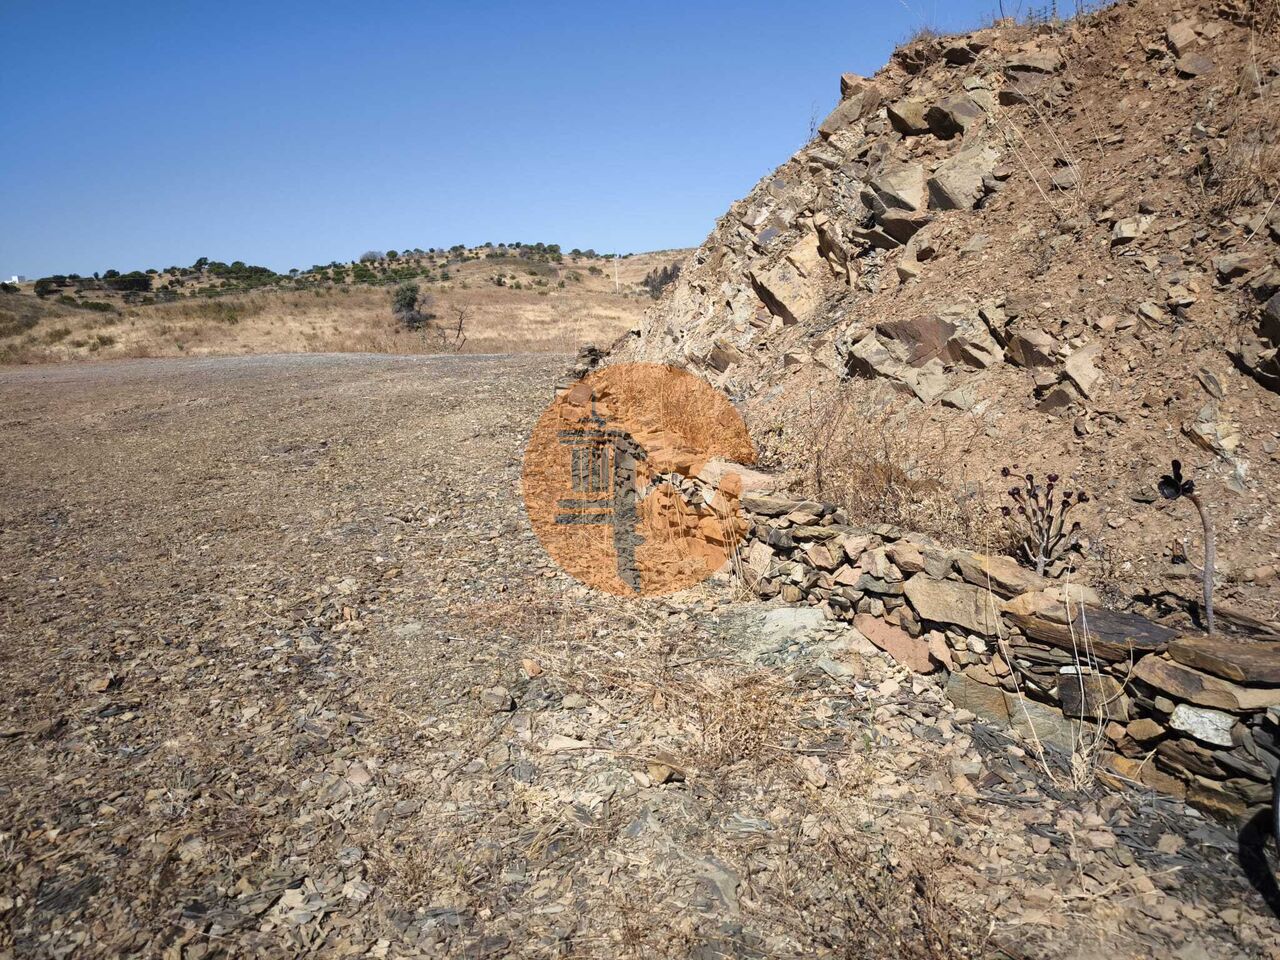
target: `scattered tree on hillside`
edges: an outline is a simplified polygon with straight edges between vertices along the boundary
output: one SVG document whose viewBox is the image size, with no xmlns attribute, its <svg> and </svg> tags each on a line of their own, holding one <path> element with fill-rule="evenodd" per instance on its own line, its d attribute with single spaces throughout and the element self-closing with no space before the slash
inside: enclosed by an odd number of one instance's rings
<svg viewBox="0 0 1280 960">
<path fill-rule="evenodd" d="M 468 308 L 459 306 L 452 307 L 453 319 L 446 323 L 428 309 L 434 302 L 430 294 L 423 294 L 417 282 L 408 281 L 398 285 L 392 293 L 392 310 L 399 323 L 410 331 L 421 332 L 432 345 L 441 349 L 459 351 L 466 340 L 465 328 L 469 313 Z"/>
<path fill-rule="evenodd" d="M 370 250 L 361 254 L 359 258 L 359 263 L 370 263 L 379 261 L 383 259 L 382 251 Z"/>
</svg>

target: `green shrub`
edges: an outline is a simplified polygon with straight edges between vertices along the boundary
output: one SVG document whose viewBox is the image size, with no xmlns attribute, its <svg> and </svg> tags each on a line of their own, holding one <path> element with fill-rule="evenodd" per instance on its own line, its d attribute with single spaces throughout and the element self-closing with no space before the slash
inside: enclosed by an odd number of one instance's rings
<svg viewBox="0 0 1280 960">
<path fill-rule="evenodd" d="M 417 283 L 410 281 L 399 284 L 392 293 L 392 311 L 397 320 L 409 330 L 420 330 L 428 325 L 436 316 L 424 308 L 431 305 L 431 295 L 423 295 Z"/>
<path fill-rule="evenodd" d="M 146 273 L 139 271 L 135 271 L 122 275 L 114 271 L 108 271 L 104 276 L 104 281 L 109 288 L 118 291 L 144 293 L 150 291 L 152 286 L 152 278 Z"/>
</svg>

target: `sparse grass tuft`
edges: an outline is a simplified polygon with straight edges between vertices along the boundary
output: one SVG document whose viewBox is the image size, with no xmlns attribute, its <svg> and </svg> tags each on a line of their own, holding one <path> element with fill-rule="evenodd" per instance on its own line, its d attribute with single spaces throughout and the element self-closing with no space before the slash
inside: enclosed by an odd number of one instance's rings
<svg viewBox="0 0 1280 960">
<path fill-rule="evenodd" d="M 983 482 L 963 476 L 964 450 L 973 445 L 975 426 L 961 421 L 935 428 L 936 435 L 925 438 L 887 407 L 868 399 L 860 399 L 848 385 L 810 397 L 810 406 L 799 429 L 798 449 L 807 472 L 807 492 L 819 500 L 844 507 L 853 522 L 864 525 L 889 524 L 925 533 L 956 544 L 986 544 L 991 551 L 1006 552 L 1013 546 L 1012 533 Z"/>
</svg>

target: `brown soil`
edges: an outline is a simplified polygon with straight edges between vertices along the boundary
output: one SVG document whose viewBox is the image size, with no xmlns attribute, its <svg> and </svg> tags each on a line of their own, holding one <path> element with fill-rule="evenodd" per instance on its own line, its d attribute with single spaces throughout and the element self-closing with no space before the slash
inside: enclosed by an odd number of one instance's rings
<svg viewBox="0 0 1280 960">
<path fill-rule="evenodd" d="M 659 602 L 594 594 L 565 577 L 541 551 L 520 506 L 520 445 L 563 372 L 565 358 L 398 358 L 318 355 L 50 366 L 0 371 L 0 584 L 0 664 L 7 694 L 0 718 L 0 956 L 565 956 L 1275 957 L 1280 929 L 1238 866 L 1236 838 L 1174 804 L 1039 767 L 1010 739 L 950 707 L 934 684 L 840 641 L 840 634 L 797 611 L 738 601 L 724 581 Z"/>
</svg>

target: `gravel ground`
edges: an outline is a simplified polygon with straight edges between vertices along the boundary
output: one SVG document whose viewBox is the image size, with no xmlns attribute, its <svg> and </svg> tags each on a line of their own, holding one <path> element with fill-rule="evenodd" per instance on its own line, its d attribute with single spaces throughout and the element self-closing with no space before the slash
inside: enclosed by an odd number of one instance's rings
<svg viewBox="0 0 1280 960">
<path fill-rule="evenodd" d="M 0 956 L 698 956 L 1280 957 L 1280 926 L 1242 870 L 1237 838 L 1178 805 L 1037 765 L 1017 743 L 950 707 L 932 680 L 907 675 L 834 625 L 743 599 L 726 580 L 664 600 L 631 601 L 590 593 L 554 568 L 529 529 L 518 494 L 521 444 L 568 364 L 567 358 L 309 355 L 148 361 L 0 370 L 0 662 L 7 696 L 0 710 Z"/>
</svg>

